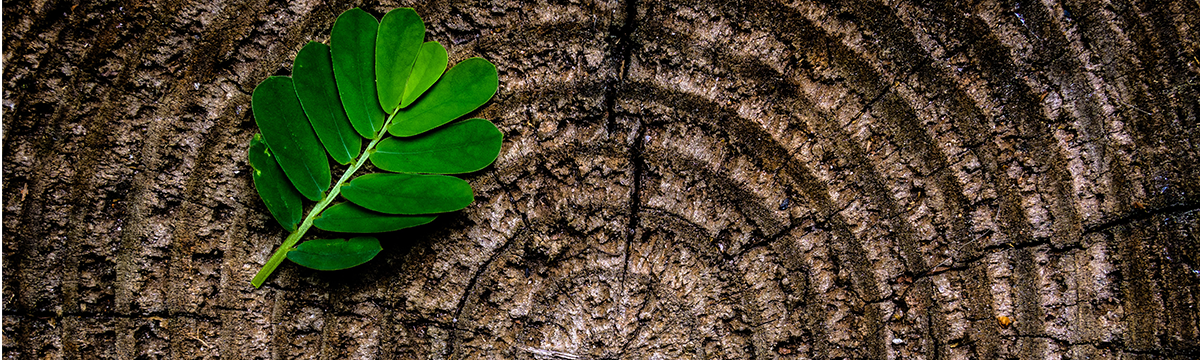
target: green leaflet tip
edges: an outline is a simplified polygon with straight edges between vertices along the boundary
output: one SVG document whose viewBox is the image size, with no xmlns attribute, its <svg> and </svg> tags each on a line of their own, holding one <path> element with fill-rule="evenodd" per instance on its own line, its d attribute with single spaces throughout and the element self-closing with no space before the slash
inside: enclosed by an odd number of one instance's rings
<svg viewBox="0 0 1200 360">
<path fill-rule="evenodd" d="M 443 125 L 471 113 L 489 101 L 498 90 L 498 73 L 495 66 L 487 60 L 477 57 L 473 57 L 459 63 L 445 72 L 441 79 L 412 106 L 397 113 L 398 119 L 388 130 L 391 135 L 400 137 L 415 136 Z"/>
<path fill-rule="evenodd" d="M 388 12 L 380 22 L 377 37 L 375 43 L 375 70 L 379 104 L 387 113 L 394 113 L 399 107 L 416 60 L 420 51 L 425 35 L 425 26 L 419 15 L 412 8 L 397 8 Z"/>
</svg>

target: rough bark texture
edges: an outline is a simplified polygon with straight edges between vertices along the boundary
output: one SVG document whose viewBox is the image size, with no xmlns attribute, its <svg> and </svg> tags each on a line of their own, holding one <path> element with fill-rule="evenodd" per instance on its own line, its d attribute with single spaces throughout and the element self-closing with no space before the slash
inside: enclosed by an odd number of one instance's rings
<svg viewBox="0 0 1200 360">
<path fill-rule="evenodd" d="M 605 359 L 680 358 L 1029 359 L 1200 358 L 1200 58 L 1200 3 L 1195 0 L 893 1 L 615 1 L 359 3 L 165 0 L 84 2 L 4 1 L 3 359 L 250 359 L 432 358 Z M 453 61 L 484 56 L 499 66 L 501 89 L 477 115 L 497 121 L 507 139 L 495 165 L 466 177 L 477 190 L 477 204 L 422 228 L 385 235 L 385 252 L 363 268 L 322 274 L 286 263 L 261 290 L 248 282 L 286 234 L 271 218 L 253 189 L 244 151 L 256 129 L 248 107 L 251 89 L 270 74 L 289 74 L 291 59 L 307 40 L 326 41 L 335 16 L 356 5 L 378 15 L 395 6 L 415 6 L 429 26 L 429 38 L 447 45 Z"/>
</svg>

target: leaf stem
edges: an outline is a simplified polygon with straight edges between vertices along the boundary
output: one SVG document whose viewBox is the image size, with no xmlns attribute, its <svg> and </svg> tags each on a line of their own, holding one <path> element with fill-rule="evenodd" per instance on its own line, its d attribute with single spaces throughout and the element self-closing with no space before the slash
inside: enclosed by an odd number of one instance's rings
<svg viewBox="0 0 1200 360">
<path fill-rule="evenodd" d="M 286 258 L 287 253 L 295 248 L 300 239 L 312 225 L 315 217 L 323 211 L 340 193 L 340 188 L 365 163 L 376 146 L 384 136 L 395 116 L 400 111 L 396 111 L 389 115 L 379 131 L 375 134 L 374 138 L 352 166 L 346 170 L 340 178 L 332 187 L 327 195 L 311 209 L 298 228 L 289 235 L 252 280 L 252 285 L 258 289 L 273 272 Z"/>
</svg>

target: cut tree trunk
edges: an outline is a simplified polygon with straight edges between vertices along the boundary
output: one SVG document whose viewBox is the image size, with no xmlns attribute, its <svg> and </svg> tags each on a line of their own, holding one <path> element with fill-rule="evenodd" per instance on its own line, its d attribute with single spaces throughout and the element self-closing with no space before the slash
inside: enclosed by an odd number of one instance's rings
<svg viewBox="0 0 1200 360">
<path fill-rule="evenodd" d="M 1200 86 L 1200 2 L 1195 1 L 811 1 L 419 2 L 384 4 L 265 1 L 44 1 L 3 2 L 3 359 L 306 359 L 515 358 L 519 359 L 774 358 L 799 359 L 1200 358 Z M 356 5 L 378 16 L 393 7 L 414 6 L 429 26 L 428 38 L 447 45 L 452 64 L 472 56 L 486 57 L 500 69 L 500 91 L 476 116 L 495 120 L 506 137 L 497 163 L 465 177 L 476 188 L 476 204 L 419 228 L 383 235 L 384 253 L 363 268 L 319 273 L 286 262 L 260 290 L 249 281 L 287 234 L 268 214 L 253 187 L 245 150 L 256 129 L 249 107 L 250 91 L 268 75 L 289 74 L 292 58 L 307 41 L 326 41 L 335 16 Z"/>
</svg>

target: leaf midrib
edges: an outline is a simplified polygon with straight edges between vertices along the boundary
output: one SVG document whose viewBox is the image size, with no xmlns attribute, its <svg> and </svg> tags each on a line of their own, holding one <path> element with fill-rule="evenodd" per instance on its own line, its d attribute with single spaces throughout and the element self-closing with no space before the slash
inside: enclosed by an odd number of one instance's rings
<svg viewBox="0 0 1200 360">
<path fill-rule="evenodd" d="M 347 169 L 339 179 L 332 187 L 327 195 L 310 210 L 298 228 L 289 235 L 268 261 L 252 280 L 252 285 L 258 289 L 273 272 L 286 258 L 286 254 L 295 248 L 300 239 L 312 225 L 315 219 L 340 193 L 341 186 L 349 180 L 366 162 L 369 158 L 368 154 L 383 138 L 382 134 L 395 117 L 396 111 L 386 118 L 382 127 L 374 133 L 374 137 L 364 152 L 357 157 L 357 161 L 353 161 L 354 165 Z"/>
</svg>

